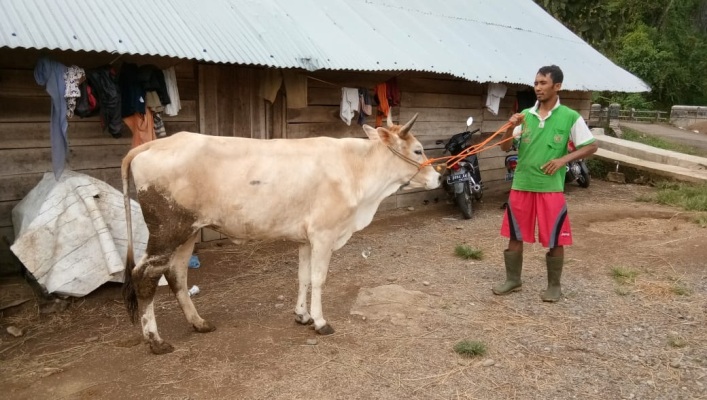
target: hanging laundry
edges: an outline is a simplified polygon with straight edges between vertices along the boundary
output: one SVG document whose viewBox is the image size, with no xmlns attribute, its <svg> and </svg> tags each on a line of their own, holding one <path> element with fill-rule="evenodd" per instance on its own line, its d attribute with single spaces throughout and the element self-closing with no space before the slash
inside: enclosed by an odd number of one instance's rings
<svg viewBox="0 0 707 400">
<path fill-rule="evenodd" d="M 170 104 L 171 100 L 168 93 L 164 74 L 156 65 L 147 64 L 145 65 L 141 65 L 138 69 L 138 73 L 137 78 L 145 92 L 153 91 L 157 93 L 159 100 L 163 106 Z"/>
<path fill-rule="evenodd" d="M 93 89 L 98 99 L 100 107 L 101 122 L 104 127 L 107 127 L 109 133 L 116 138 L 121 137 L 121 131 L 123 126 L 123 122 L 121 118 L 121 99 L 116 81 L 116 75 L 114 70 L 109 66 L 102 67 L 90 70 L 86 74 L 90 85 Z"/>
<path fill-rule="evenodd" d="M 498 112 L 501 100 L 505 95 L 507 91 L 507 87 L 505 85 L 497 83 L 490 83 L 488 86 L 488 90 L 486 102 L 486 107 L 493 115 L 498 115 Z"/>
<path fill-rule="evenodd" d="M 73 117 L 78 98 L 81 97 L 80 85 L 85 79 L 85 73 L 84 69 L 74 65 L 68 67 L 64 75 L 65 85 L 65 92 L 64 97 L 66 98 L 67 108 L 66 112 L 69 119 Z"/>
<path fill-rule="evenodd" d="M 181 109 L 181 103 L 177 83 L 176 73 L 174 67 L 170 67 L 162 71 L 163 73 L 168 95 L 170 99 L 170 104 L 167 104 L 165 108 L 165 114 L 169 116 L 176 116 Z"/>
<path fill-rule="evenodd" d="M 359 101 L 359 111 L 358 124 L 361 125 L 365 124 L 366 116 L 370 116 L 372 113 L 372 104 L 370 94 L 367 88 L 358 87 Z"/>
<path fill-rule="evenodd" d="M 55 178 L 58 181 L 64 170 L 67 156 L 68 148 L 67 130 L 68 126 L 67 115 L 67 108 L 65 94 L 65 82 L 64 77 L 67 67 L 60 63 L 49 59 L 45 57 L 41 57 L 37 62 L 34 71 L 34 77 L 37 84 L 45 87 L 52 100 L 51 106 L 50 129 L 51 152 L 52 158 L 52 166 Z"/>
<path fill-rule="evenodd" d="M 147 108 L 144 114 L 140 113 L 135 113 L 127 117 L 123 118 L 124 122 L 132 132 L 132 142 L 131 147 L 134 148 L 142 144 L 156 139 L 153 116 L 151 110 Z"/>
<path fill-rule="evenodd" d="M 398 86 L 396 77 L 391 77 L 386 83 L 386 98 L 387 96 L 389 106 L 396 106 L 400 105 L 400 97 L 401 99 L 400 92 Z"/>
<path fill-rule="evenodd" d="M 352 88 L 343 87 L 341 90 L 342 94 L 340 108 L 340 117 L 346 124 L 350 126 L 352 118 L 354 117 L 356 111 L 358 111 L 359 101 L 358 89 Z"/>
<path fill-rule="evenodd" d="M 298 109 L 307 107 L 307 76 L 299 72 L 288 70 L 282 70 L 282 74 L 287 97 L 287 108 Z"/>
<path fill-rule="evenodd" d="M 146 94 L 146 107 L 152 111 L 155 133 L 157 137 L 166 137 L 166 129 L 163 122 L 161 114 L 165 108 L 162 104 L 159 96 L 157 91 L 147 91 Z"/>
<path fill-rule="evenodd" d="M 157 137 L 164 137 L 167 135 L 166 132 L 166 128 L 165 128 L 161 113 L 159 112 L 153 112 L 153 117 L 154 127 L 155 133 Z"/>
<path fill-rule="evenodd" d="M 160 112 L 164 111 L 164 107 L 157 92 L 155 91 L 147 91 L 145 94 L 145 106 L 149 108 L 154 112 Z"/>
<path fill-rule="evenodd" d="M 138 78 L 138 68 L 137 64 L 125 62 L 121 65 L 119 80 L 119 84 L 121 100 L 121 117 L 125 118 L 136 113 L 145 113 L 145 92 Z"/>
<path fill-rule="evenodd" d="M 78 97 L 74 112 L 78 117 L 84 118 L 92 116 L 97 114 L 99 110 L 97 98 L 94 95 L 91 87 L 85 79 L 84 81 L 79 84 L 80 97 Z"/>
<path fill-rule="evenodd" d="M 388 117 L 390 110 L 390 106 L 387 99 L 387 87 L 386 83 L 381 83 L 376 85 L 374 97 L 378 105 L 377 109 L 376 122 L 376 127 L 382 126 L 382 121 L 383 117 Z"/>
</svg>

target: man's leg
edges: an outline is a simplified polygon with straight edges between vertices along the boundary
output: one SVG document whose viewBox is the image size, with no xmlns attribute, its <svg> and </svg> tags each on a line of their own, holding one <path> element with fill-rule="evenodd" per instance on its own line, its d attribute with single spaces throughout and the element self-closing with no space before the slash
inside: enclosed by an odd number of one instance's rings
<svg viewBox="0 0 707 400">
<path fill-rule="evenodd" d="M 550 249 L 546 255 L 546 261 L 548 285 L 546 290 L 539 295 L 543 301 L 550 302 L 556 302 L 560 300 L 562 296 L 561 287 L 561 279 L 564 261 L 564 246 L 572 244 L 571 230 L 567 211 L 566 202 L 562 193 L 548 193 L 542 195 L 538 203 L 539 237 L 542 244 Z"/>
<path fill-rule="evenodd" d="M 522 284 L 521 278 L 523 251 L 523 242 L 521 241 L 510 239 L 508 247 L 504 252 L 504 258 L 506 273 L 506 279 L 504 283 L 492 287 L 493 293 L 497 295 L 504 295 L 521 290 Z"/>
<path fill-rule="evenodd" d="M 522 283 L 521 278 L 523 255 L 523 241 L 534 243 L 535 209 L 534 194 L 526 192 L 511 190 L 507 207 L 501 229 L 502 236 L 510 238 L 508 247 L 504 252 L 504 259 L 506 274 L 506 279 L 504 283 L 492 287 L 493 293 L 499 295 L 505 295 L 521 289 Z"/>
<path fill-rule="evenodd" d="M 541 300 L 548 302 L 555 302 L 559 301 L 562 295 L 561 288 L 561 277 L 563 268 L 564 254 L 564 250 L 563 246 L 558 246 L 549 250 L 549 251 L 546 255 L 546 260 L 548 283 L 548 287 L 541 295 Z"/>
</svg>

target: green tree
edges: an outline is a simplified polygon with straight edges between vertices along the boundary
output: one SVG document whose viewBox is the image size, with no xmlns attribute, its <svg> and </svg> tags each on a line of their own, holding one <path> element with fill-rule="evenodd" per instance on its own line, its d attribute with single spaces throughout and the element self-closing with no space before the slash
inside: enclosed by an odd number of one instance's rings
<svg viewBox="0 0 707 400">
<path fill-rule="evenodd" d="M 649 2 L 642 0 L 599 0 L 594 2 L 565 0 L 534 0 L 542 7 L 580 37 L 619 65 L 646 81 L 653 88 L 650 93 L 639 95 L 630 95 L 618 93 L 602 93 L 600 98 L 611 102 L 615 101 L 625 105 L 627 101 L 637 108 L 654 107 L 666 109 L 675 104 L 700 105 L 707 102 L 707 44 L 707 0 L 656 0 Z"/>
</svg>

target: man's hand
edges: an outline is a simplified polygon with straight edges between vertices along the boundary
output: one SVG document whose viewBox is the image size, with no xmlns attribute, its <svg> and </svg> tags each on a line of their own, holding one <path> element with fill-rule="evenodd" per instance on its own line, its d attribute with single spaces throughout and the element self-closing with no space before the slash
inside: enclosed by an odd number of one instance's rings
<svg viewBox="0 0 707 400">
<path fill-rule="evenodd" d="M 555 159 L 548 162 L 542 166 L 540 167 L 546 175 L 552 175 L 556 173 L 560 168 L 565 168 L 565 162 L 564 162 L 560 159 Z"/>
<path fill-rule="evenodd" d="M 509 122 L 513 124 L 514 127 L 519 125 L 523 123 L 524 121 L 524 114 L 520 113 L 515 113 L 517 114 L 513 114 L 509 119 Z"/>
</svg>

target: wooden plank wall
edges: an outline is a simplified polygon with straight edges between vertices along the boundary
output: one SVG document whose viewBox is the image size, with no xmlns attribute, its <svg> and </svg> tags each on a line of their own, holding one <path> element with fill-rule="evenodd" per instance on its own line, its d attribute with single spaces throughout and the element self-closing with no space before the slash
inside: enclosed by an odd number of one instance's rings
<svg viewBox="0 0 707 400">
<path fill-rule="evenodd" d="M 508 85 L 508 92 L 501 102 L 497 116 L 485 109 L 487 85 L 435 74 L 412 72 L 398 73 L 359 73 L 347 71 L 325 71 L 310 74 L 308 82 L 308 107 L 304 109 L 286 109 L 287 138 L 296 138 L 314 136 L 353 137 L 365 137 L 362 128 L 356 122 L 357 115 L 348 127 L 339 117 L 342 87 L 365 87 L 372 93 L 376 84 L 395 76 L 401 93 L 401 105 L 393 108 L 392 120 L 396 123 L 405 123 L 417 112 L 418 118 L 412 131 L 425 147 L 428 157 L 441 156 L 442 146 L 435 144 L 439 140 L 446 140 L 454 134 L 465 130 L 467 117 L 474 116 L 472 129 L 481 128 L 481 134 L 475 136 L 474 143 L 486 139 L 505 123 L 515 110 L 516 92 L 530 88 L 520 85 Z M 480 153 L 479 159 L 485 191 L 508 191 L 511 185 L 505 181 L 505 170 L 504 161 L 507 154 L 496 147 Z M 419 205 L 427 201 L 439 201 L 445 198 L 443 191 L 439 189 L 431 191 L 418 190 L 410 191 L 400 191 L 382 203 L 380 210 Z M 561 92 L 562 103 L 578 110 L 587 119 L 591 103 L 591 92 Z M 366 123 L 375 125 L 375 117 L 368 117 Z"/>
<path fill-rule="evenodd" d="M 114 62 L 114 66 L 119 69 L 121 63 L 127 61 L 139 64 L 154 64 L 161 68 L 175 66 L 182 108 L 177 116 L 164 116 L 165 126 L 168 134 L 183 130 L 198 131 L 197 110 L 197 85 L 195 63 L 173 59 L 135 56 L 123 56 L 116 59 L 116 55 L 105 53 L 68 52 L 0 49 L 0 239 L 0 271 L 13 270 L 7 244 L 14 240 L 11 216 L 11 210 L 41 179 L 45 172 L 52 171 L 49 130 L 50 108 L 51 100 L 43 87 L 35 83 L 33 72 L 36 60 L 43 54 L 66 65 L 77 65 L 85 69 L 92 68 Z M 120 179 L 120 162 L 130 147 L 131 133 L 124 127 L 122 138 L 115 139 L 101 129 L 99 117 L 81 118 L 74 116 L 68 124 L 69 152 L 67 169 L 78 171 L 105 181 L 122 191 Z"/>
</svg>

